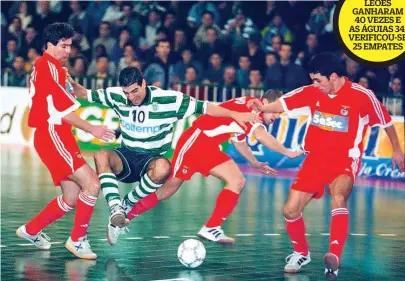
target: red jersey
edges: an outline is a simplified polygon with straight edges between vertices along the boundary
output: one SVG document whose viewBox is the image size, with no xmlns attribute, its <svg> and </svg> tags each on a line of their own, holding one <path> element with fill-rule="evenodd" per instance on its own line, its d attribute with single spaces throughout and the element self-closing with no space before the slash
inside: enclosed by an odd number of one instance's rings
<svg viewBox="0 0 405 281">
<path fill-rule="evenodd" d="M 30 104 L 30 110 L 28 120 L 28 126 L 36 128 L 47 128 L 49 124 L 58 125 L 71 129 L 71 126 L 66 122 L 62 120 L 63 117 L 80 107 L 80 103 L 69 93 L 65 90 L 66 82 L 66 73 L 59 61 L 45 52 L 43 56 L 37 60 L 33 68 L 30 78 L 29 95 L 31 99 Z"/>
<path fill-rule="evenodd" d="M 332 153 L 340 156 L 351 157 L 360 157 L 363 152 L 363 139 L 368 126 L 376 126 L 387 127 L 391 125 L 391 117 L 386 109 L 375 96 L 373 92 L 345 78 L 345 83 L 336 95 L 327 95 L 314 86 L 305 86 L 292 91 L 279 98 L 286 112 L 296 109 L 302 109 L 309 115 L 308 125 L 304 141 L 302 145 L 305 151 L 329 155 Z"/>
<path fill-rule="evenodd" d="M 217 143 L 218 145 L 232 137 L 232 140 L 238 142 L 246 140 L 246 136 L 251 136 L 253 132 L 257 127 L 261 126 L 266 127 L 260 123 L 252 124 L 254 123 L 247 123 L 245 124 L 247 128 L 243 129 L 235 120 L 229 117 L 215 117 L 205 114 L 198 118 L 194 121 L 192 126 L 195 128 L 199 128 L 207 136 L 212 138 L 212 141 Z M 257 98 L 253 97 L 240 97 L 224 102 L 218 105 L 229 110 L 240 112 L 253 112 L 253 110 L 247 106 L 249 101 Z M 258 115 L 263 121 L 263 114 Z"/>
</svg>

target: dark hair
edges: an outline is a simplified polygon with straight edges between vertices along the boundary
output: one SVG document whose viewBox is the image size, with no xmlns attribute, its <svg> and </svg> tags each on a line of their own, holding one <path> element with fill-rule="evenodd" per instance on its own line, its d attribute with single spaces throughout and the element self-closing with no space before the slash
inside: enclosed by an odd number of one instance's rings
<svg viewBox="0 0 405 281">
<path fill-rule="evenodd" d="M 109 60 L 108 56 L 101 55 L 103 56 L 100 56 L 96 58 L 96 62 L 100 61 L 99 60 L 104 58 L 108 60 L 106 61 L 109 62 Z"/>
<path fill-rule="evenodd" d="M 127 87 L 135 83 L 139 85 L 139 86 L 142 85 L 142 82 L 144 78 L 142 73 L 138 68 L 134 67 L 126 67 L 120 72 L 119 77 L 119 82 L 120 86 L 125 87 Z"/>
<path fill-rule="evenodd" d="M 315 74 L 319 73 L 321 76 L 325 76 L 329 79 L 332 73 L 336 73 L 339 76 L 343 76 L 345 72 L 344 69 L 343 65 L 339 59 L 334 53 L 330 52 L 325 52 L 315 55 L 310 61 L 308 67 L 308 72 L 311 73 Z"/>
<path fill-rule="evenodd" d="M 204 16 L 206 14 L 212 15 L 211 16 L 213 20 L 215 18 L 214 13 L 208 10 L 205 10 L 202 15 Z"/>
<path fill-rule="evenodd" d="M 279 90 L 274 90 L 272 89 L 267 91 L 263 94 L 262 99 L 266 99 L 269 103 L 273 102 L 280 98 L 283 94 L 283 92 Z"/>
<path fill-rule="evenodd" d="M 73 27 L 69 24 L 67 23 L 57 22 L 49 25 L 44 29 L 43 34 L 43 41 L 45 46 L 45 50 L 47 47 L 47 43 L 49 42 L 54 45 L 57 45 L 60 40 L 72 38 L 74 35 L 74 31 Z"/>
<path fill-rule="evenodd" d="M 158 47 L 160 43 L 169 43 L 170 45 L 170 40 L 168 39 L 159 39 L 161 40 L 157 40 L 156 43 L 155 47 Z"/>
</svg>

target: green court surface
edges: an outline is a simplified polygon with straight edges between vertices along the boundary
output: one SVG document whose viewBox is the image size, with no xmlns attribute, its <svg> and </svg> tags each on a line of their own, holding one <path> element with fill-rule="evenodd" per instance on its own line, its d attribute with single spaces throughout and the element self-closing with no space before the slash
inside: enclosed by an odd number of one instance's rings
<svg viewBox="0 0 405 281">
<path fill-rule="evenodd" d="M 329 197 L 311 203 L 304 213 L 312 260 L 298 275 L 283 274 L 284 258 L 293 251 L 285 231 L 284 221 L 281 210 L 287 196 L 291 179 L 275 178 L 246 175 L 247 181 L 246 187 L 234 212 L 224 224 L 224 231 L 238 240 L 234 247 L 224 247 L 203 241 L 207 251 L 206 261 L 198 269 L 190 270 L 179 263 L 176 255 L 178 245 L 185 239 L 195 235 L 208 217 L 213 207 L 218 193 L 222 187 L 221 182 L 213 178 L 204 178 L 198 175 L 182 187 L 177 194 L 151 211 L 135 219 L 129 226 L 130 232 L 122 236 L 115 247 L 106 243 L 106 229 L 109 213 L 105 202 L 100 194 L 90 226 L 88 236 L 93 249 L 98 255 L 97 261 L 86 261 L 77 259 L 64 248 L 64 244 L 70 233 L 74 213 L 72 212 L 45 230 L 46 234 L 51 237 L 53 244 L 50 251 L 40 251 L 15 236 L 15 230 L 43 208 L 51 199 L 60 194 L 60 189 L 52 186 L 49 174 L 33 150 L 27 148 L 2 146 L 1 154 L 1 280 L 25 280 L 114 281 L 123 280 L 130 281 L 174 280 L 183 281 L 284 280 L 295 281 L 324 280 L 322 258 L 328 248 L 330 215 Z M 405 192 L 397 188 L 400 184 L 380 182 L 357 185 L 350 200 L 350 234 L 345 248 L 338 280 L 405 280 Z M 131 189 L 130 185 L 121 186 L 121 194 Z"/>
</svg>

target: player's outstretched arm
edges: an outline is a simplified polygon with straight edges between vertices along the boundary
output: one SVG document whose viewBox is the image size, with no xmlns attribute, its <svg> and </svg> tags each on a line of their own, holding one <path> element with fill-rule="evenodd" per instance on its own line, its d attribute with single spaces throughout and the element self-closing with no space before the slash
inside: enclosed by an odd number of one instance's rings
<svg viewBox="0 0 405 281">
<path fill-rule="evenodd" d="M 71 112 L 63 117 L 62 119 L 71 125 L 82 130 L 90 133 L 97 138 L 98 138 L 104 141 L 109 141 L 114 139 L 115 135 L 114 131 L 110 129 L 107 128 L 107 126 L 99 125 L 93 125 L 87 121 L 86 121 L 82 119 L 77 115 L 73 112 Z"/>
<path fill-rule="evenodd" d="M 71 84 L 72 85 L 76 96 L 82 99 L 87 99 L 87 89 L 78 83 L 74 80 L 72 78 L 68 72 L 67 69 L 65 69 L 67 77 L 67 79 Z"/>
<path fill-rule="evenodd" d="M 238 142 L 232 141 L 235 147 L 240 154 L 248 161 L 251 166 L 261 171 L 262 173 L 267 174 L 273 175 L 273 176 L 277 174 L 277 171 L 269 167 L 267 163 L 263 162 L 259 162 L 253 154 L 246 142 L 247 141 Z"/>
<path fill-rule="evenodd" d="M 400 145 L 398 137 L 394 126 L 392 125 L 385 128 L 385 132 L 386 132 L 389 138 L 392 145 L 393 150 L 392 161 L 392 167 L 395 168 L 395 165 L 398 164 L 399 169 L 402 173 L 403 172 L 405 171 L 404 160 L 405 155 Z"/>
<path fill-rule="evenodd" d="M 246 129 L 245 123 L 250 123 L 248 122 L 256 123 L 260 123 L 262 122 L 260 118 L 257 114 L 253 113 L 244 112 L 244 113 L 240 112 L 232 111 L 212 103 L 208 103 L 207 107 L 206 114 L 216 117 L 229 117 L 233 119 L 237 122 L 245 129 Z"/>
<path fill-rule="evenodd" d="M 284 147 L 283 145 L 262 127 L 257 127 L 253 133 L 254 137 L 262 144 L 268 148 L 272 150 L 280 153 L 290 158 L 294 158 L 299 156 L 303 154 L 305 152 L 301 151 L 293 151 Z"/>
</svg>

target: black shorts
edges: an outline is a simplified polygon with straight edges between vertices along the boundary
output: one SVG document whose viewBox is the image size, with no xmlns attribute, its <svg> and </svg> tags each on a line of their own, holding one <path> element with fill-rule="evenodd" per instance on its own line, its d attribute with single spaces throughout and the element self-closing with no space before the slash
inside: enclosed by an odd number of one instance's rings
<svg viewBox="0 0 405 281">
<path fill-rule="evenodd" d="M 139 181 L 144 174 L 149 163 L 153 160 L 158 158 L 162 158 L 161 154 L 144 153 L 133 151 L 123 146 L 117 149 L 113 149 L 118 155 L 121 159 L 123 165 L 123 169 L 121 173 L 117 175 L 117 179 L 121 182 L 126 183 L 133 183 Z"/>
</svg>

